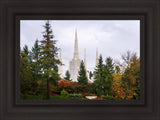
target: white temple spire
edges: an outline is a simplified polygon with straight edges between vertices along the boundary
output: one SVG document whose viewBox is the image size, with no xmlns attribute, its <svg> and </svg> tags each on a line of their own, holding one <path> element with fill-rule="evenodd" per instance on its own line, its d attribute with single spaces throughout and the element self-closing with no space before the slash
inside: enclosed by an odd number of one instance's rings
<svg viewBox="0 0 160 120">
<path fill-rule="evenodd" d="M 79 58 L 78 45 L 77 30 L 76 28 L 75 33 L 75 39 L 74 52 L 74 59 L 78 59 Z"/>
<path fill-rule="evenodd" d="M 85 69 L 87 69 L 86 60 L 86 48 L 84 48 L 84 61 Z"/>
<path fill-rule="evenodd" d="M 60 63 L 59 67 L 58 71 L 59 70 L 60 77 L 63 78 L 63 72 L 62 65 Z M 59 57 L 60 62 L 62 63 L 62 61 L 61 50 L 60 48 Z"/>
<path fill-rule="evenodd" d="M 77 81 L 77 78 L 80 66 L 81 60 L 79 58 L 78 45 L 77 30 L 75 30 L 75 40 L 74 51 L 73 58 L 69 63 L 69 70 L 71 77 L 72 81 Z"/>
<path fill-rule="evenodd" d="M 98 49 L 96 47 L 96 66 L 98 66 L 98 61 L 99 63 L 98 58 Z"/>
</svg>

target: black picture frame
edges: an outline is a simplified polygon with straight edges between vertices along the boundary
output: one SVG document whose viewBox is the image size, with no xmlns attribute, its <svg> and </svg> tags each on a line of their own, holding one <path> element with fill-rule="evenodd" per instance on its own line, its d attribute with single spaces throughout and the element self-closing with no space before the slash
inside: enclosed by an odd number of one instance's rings
<svg viewBox="0 0 160 120">
<path fill-rule="evenodd" d="M 159 87 L 160 83 L 159 76 L 159 63 L 160 59 L 159 48 L 160 43 L 159 42 L 160 34 L 159 36 L 160 26 L 159 22 L 160 20 L 160 0 L 97 0 L 80 0 L 82 1 L 74 0 L 34 0 L 30 1 L 20 0 L 22 1 L 14 0 L 1 0 L 0 3 L 0 65 L 1 63 L 0 72 L 0 120 L 24 120 L 22 119 L 31 120 L 43 120 L 56 119 L 60 120 L 64 119 L 75 120 L 73 119 L 80 120 L 82 119 L 87 120 L 91 119 L 108 120 L 116 119 L 118 120 L 122 119 L 127 120 L 137 120 L 141 119 L 158 120 L 160 119 L 160 91 Z M 19 57 L 20 37 L 19 20 L 22 19 L 28 20 L 33 19 L 41 19 L 45 20 L 48 19 L 56 19 L 65 20 L 70 19 L 75 20 L 79 19 L 80 20 L 84 19 L 88 20 L 97 19 L 95 20 L 110 19 L 116 20 L 133 19 L 137 19 L 141 20 L 140 39 L 141 46 L 140 50 L 141 56 L 141 101 L 103 101 L 99 102 L 85 101 L 57 101 L 53 104 L 49 101 L 20 101 L 18 97 L 19 85 Z"/>
</svg>

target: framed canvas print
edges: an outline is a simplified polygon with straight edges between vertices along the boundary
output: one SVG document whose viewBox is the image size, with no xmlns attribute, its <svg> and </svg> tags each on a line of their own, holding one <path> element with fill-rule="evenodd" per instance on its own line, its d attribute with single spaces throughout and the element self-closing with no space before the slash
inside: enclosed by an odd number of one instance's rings
<svg viewBox="0 0 160 120">
<path fill-rule="evenodd" d="M 72 100 L 140 100 L 140 89 L 142 87 L 143 81 L 140 81 L 140 20 L 45 20 L 21 20 L 20 23 L 20 90 L 20 99 L 25 100 L 65 100 L 63 99 Z"/>
<path fill-rule="evenodd" d="M 39 120 L 52 119 L 64 120 L 68 119 L 89 120 L 98 119 L 102 120 L 123 119 L 130 120 L 141 119 L 160 120 L 159 110 L 160 108 L 159 87 L 159 26 L 160 28 L 159 19 L 160 5 L 159 0 L 139 1 L 135 0 L 131 2 L 129 0 L 97 1 L 75 1 L 69 0 L 65 1 L 61 0 L 43 1 L 44 0 L 33 1 L 21 1 L 11 0 L 7 2 L 2 0 L 0 4 L 1 11 L 0 16 L 0 35 L 1 49 L 0 53 L 1 57 L 0 112 L 0 119 L 4 120 L 19 120 L 23 119 L 32 120 L 41 119 Z"/>
</svg>

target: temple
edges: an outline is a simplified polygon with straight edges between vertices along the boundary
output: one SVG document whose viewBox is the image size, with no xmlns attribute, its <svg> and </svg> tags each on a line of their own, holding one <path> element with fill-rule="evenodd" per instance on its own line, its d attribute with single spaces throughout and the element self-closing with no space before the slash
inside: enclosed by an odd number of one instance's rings
<svg viewBox="0 0 160 120">
<path fill-rule="evenodd" d="M 69 61 L 69 70 L 70 76 L 72 81 L 77 82 L 77 78 L 79 73 L 80 66 L 82 59 L 79 58 L 78 42 L 77 31 L 76 29 L 75 31 L 75 41 L 74 48 L 73 57 L 71 61 Z M 87 69 L 86 53 L 86 48 L 84 48 L 84 61 L 83 59 L 86 71 L 87 79 L 88 77 L 88 82 L 93 82 L 93 77 L 91 78 L 89 78 L 89 71 Z M 63 78 L 63 74 L 62 65 L 60 65 L 59 68 L 59 74 L 61 78 Z M 96 60 L 95 67 L 97 67 L 98 63 L 98 49 L 96 49 Z M 59 59 L 62 63 L 61 51 L 60 49 Z"/>
<path fill-rule="evenodd" d="M 78 72 L 80 67 L 81 61 L 81 59 L 79 57 L 78 44 L 77 33 L 77 29 L 75 32 L 75 39 L 74 52 L 72 60 L 69 62 L 69 72 L 71 76 L 71 80 L 73 81 L 77 81 Z"/>
</svg>

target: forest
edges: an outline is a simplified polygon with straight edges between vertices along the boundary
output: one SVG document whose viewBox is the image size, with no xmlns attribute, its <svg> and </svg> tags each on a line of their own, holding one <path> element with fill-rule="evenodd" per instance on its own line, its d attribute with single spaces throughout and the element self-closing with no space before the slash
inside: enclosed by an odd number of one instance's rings
<svg viewBox="0 0 160 120">
<path fill-rule="evenodd" d="M 58 72 L 58 66 L 64 64 L 58 59 L 58 54 L 59 48 L 56 47 L 57 40 L 54 40 L 55 37 L 51 28 L 49 21 L 47 21 L 44 26 L 43 25 L 44 30 L 42 34 L 44 40 L 36 40 L 31 50 L 30 51 L 27 45 L 20 49 L 20 95 L 21 99 L 26 100 L 87 100 L 86 96 L 95 96 L 93 100 L 140 100 L 140 59 L 135 52 L 129 51 L 125 51 L 127 52 L 120 56 L 123 62 L 116 62 L 110 57 L 105 57 L 101 54 L 99 55 L 98 64 L 93 71 L 89 71 L 89 78 L 93 78 L 93 82 L 88 82 L 87 72 L 83 61 L 81 61 L 80 68 L 77 80 L 77 82 L 72 82 L 69 71 L 67 70 L 64 78 L 61 78 Z"/>
</svg>

